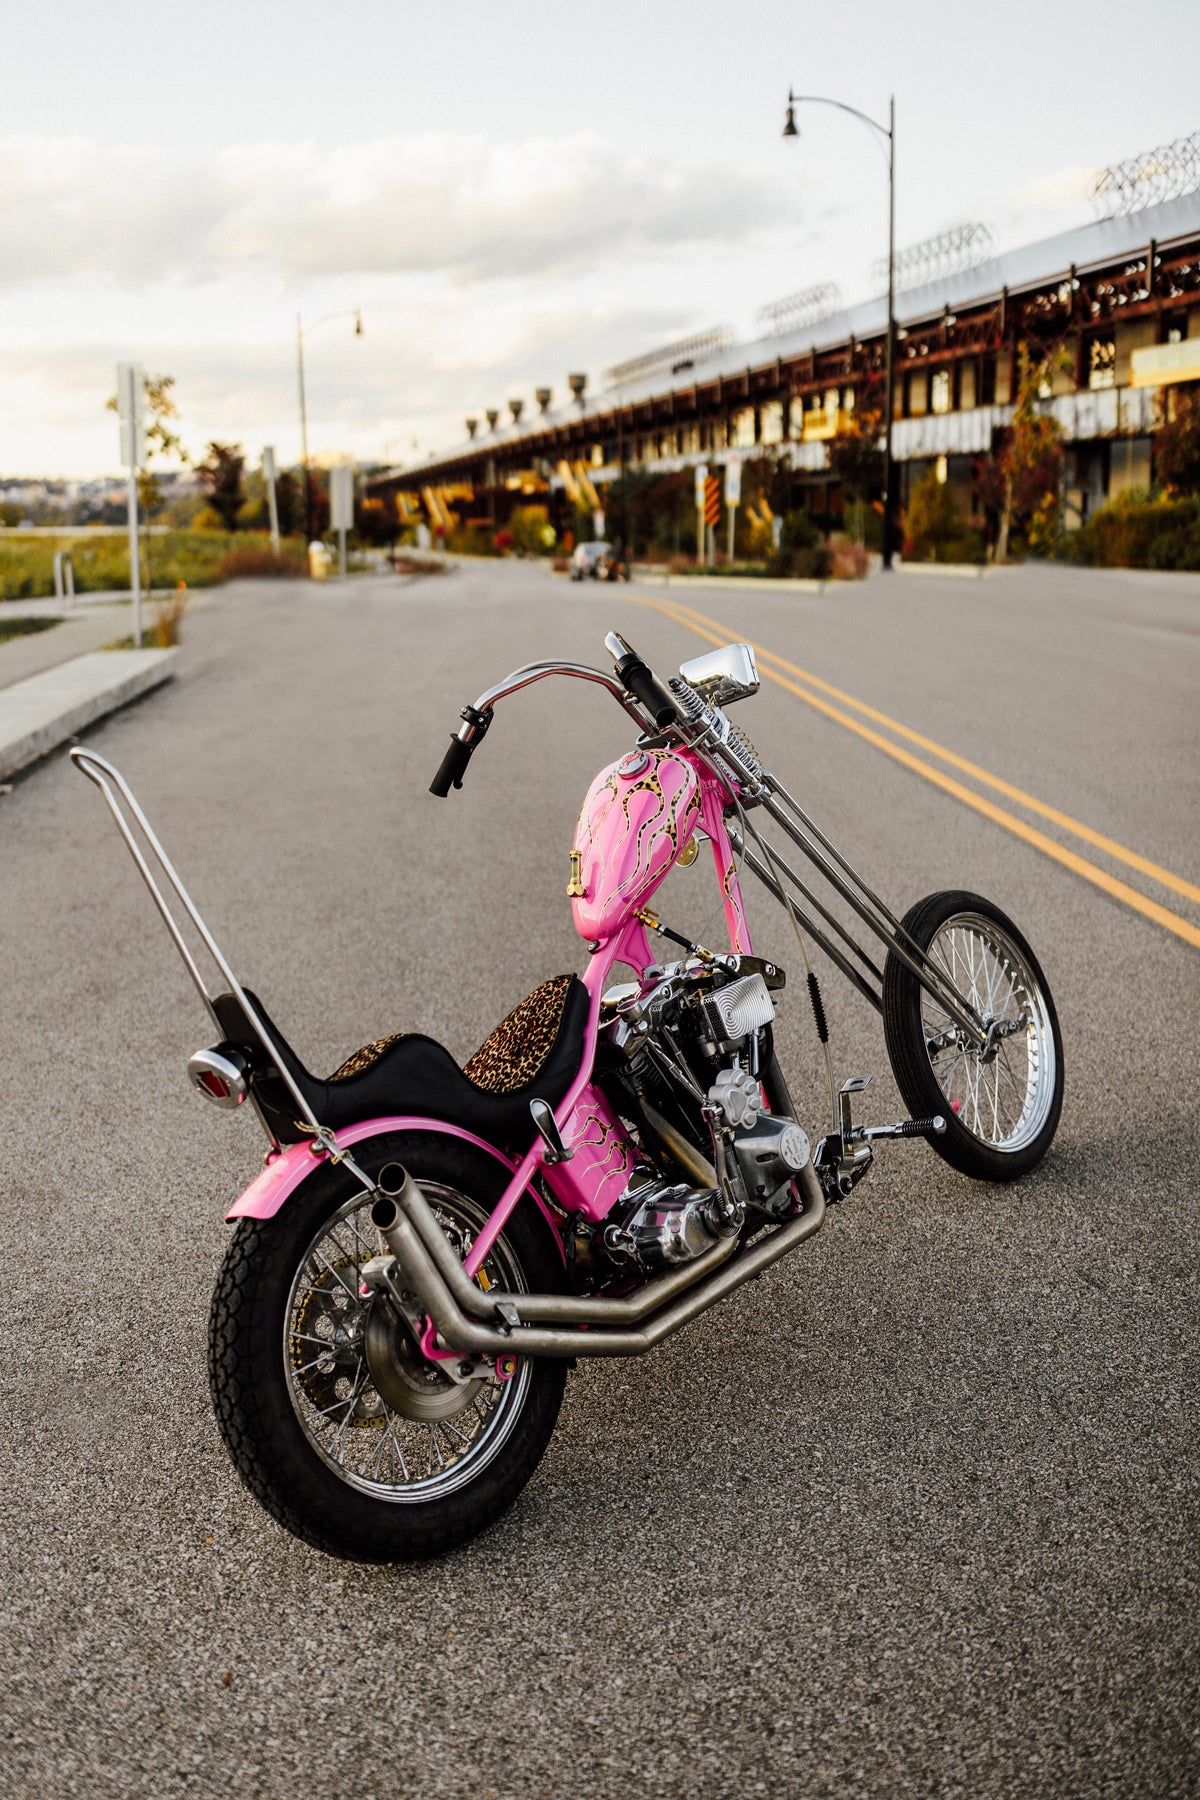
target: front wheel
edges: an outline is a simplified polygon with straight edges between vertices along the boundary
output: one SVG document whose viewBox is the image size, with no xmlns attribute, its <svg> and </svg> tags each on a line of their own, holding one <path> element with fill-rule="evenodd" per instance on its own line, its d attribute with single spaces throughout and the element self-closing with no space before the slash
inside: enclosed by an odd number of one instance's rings
<svg viewBox="0 0 1200 1800">
<path fill-rule="evenodd" d="M 538 1464 L 556 1423 L 567 1373 L 562 1362 L 513 1358 L 508 1368 L 454 1381 L 423 1356 L 387 1301 L 362 1284 L 361 1265 L 387 1248 L 368 1215 L 375 1196 L 344 1168 L 325 1166 L 300 1188 L 275 1219 L 239 1221 L 212 1298 L 209 1339 L 210 1388 L 219 1425 L 233 1463 L 252 1494 L 289 1531 L 327 1553 L 366 1563 L 389 1563 L 437 1556 L 478 1533 L 511 1504 Z M 417 1180 L 459 1254 L 464 1256 L 505 1187 L 505 1173 L 491 1158 L 456 1140 L 433 1134 L 393 1133 L 362 1146 L 357 1160 L 374 1180 L 388 1164 L 403 1164 Z M 481 1268 L 480 1285 L 519 1291 L 563 1291 L 563 1266 L 550 1226 L 524 1203 L 510 1218 Z"/>
<path fill-rule="evenodd" d="M 958 1171 L 981 1180 L 1012 1181 L 1032 1170 L 1046 1154 L 1060 1121 L 1064 1082 L 1063 1053 L 1059 1024 L 1046 979 L 1028 943 L 1013 922 L 993 903 L 966 891 L 934 893 L 911 908 L 902 921 L 903 930 L 922 948 L 992 1030 L 986 1046 L 975 1044 L 892 951 L 883 970 L 883 1022 L 889 1058 L 901 1094 L 914 1116 L 943 1115 L 946 1131 L 928 1139 L 934 1149 Z"/>
</svg>

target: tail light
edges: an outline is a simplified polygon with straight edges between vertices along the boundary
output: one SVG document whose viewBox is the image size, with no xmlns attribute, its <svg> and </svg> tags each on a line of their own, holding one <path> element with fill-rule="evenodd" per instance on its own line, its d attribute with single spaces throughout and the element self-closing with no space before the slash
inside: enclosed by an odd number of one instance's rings
<svg viewBox="0 0 1200 1800">
<path fill-rule="evenodd" d="M 247 1057 L 239 1048 L 229 1043 L 222 1043 L 214 1048 L 198 1051 L 189 1059 L 187 1067 L 191 1084 L 205 1097 L 222 1108 L 230 1109 L 240 1107 L 248 1099 L 250 1067 Z"/>
</svg>

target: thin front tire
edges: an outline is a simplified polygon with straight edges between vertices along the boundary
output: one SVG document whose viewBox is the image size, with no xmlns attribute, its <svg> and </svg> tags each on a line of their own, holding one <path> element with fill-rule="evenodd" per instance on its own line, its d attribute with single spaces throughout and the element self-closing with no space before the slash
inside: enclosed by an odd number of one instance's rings
<svg viewBox="0 0 1200 1800">
<path fill-rule="evenodd" d="M 892 951 L 885 960 L 882 1020 L 889 1057 L 902 1097 L 915 1117 L 942 1115 L 946 1130 L 928 1141 L 955 1169 L 976 1179 L 1004 1182 L 1021 1178 L 1040 1163 L 1054 1138 L 1062 1108 L 1064 1072 L 1061 1032 L 1047 980 L 1031 948 L 1015 924 L 992 902 L 967 891 L 933 893 L 910 909 L 901 925 L 993 1030 L 986 1048 L 970 1042 L 967 1035 Z"/>
</svg>

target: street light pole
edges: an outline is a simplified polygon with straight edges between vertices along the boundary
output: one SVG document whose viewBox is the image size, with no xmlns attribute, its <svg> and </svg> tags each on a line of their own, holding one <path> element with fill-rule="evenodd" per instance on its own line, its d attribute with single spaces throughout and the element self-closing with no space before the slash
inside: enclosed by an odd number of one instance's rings
<svg viewBox="0 0 1200 1800">
<path fill-rule="evenodd" d="M 312 538 L 308 451 L 306 402 L 303 349 L 303 330 L 299 312 L 297 318 L 297 355 L 301 435 L 301 458 L 303 489 L 305 533 L 305 555 Z"/>
<path fill-rule="evenodd" d="M 898 495 L 895 464 L 892 447 L 894 405 L 895 297 L 895 112 L 894 95 L 889 100 L 888 125 L 883 125 L 858 109 L 837 100 L 822 96 L 798 95 L 789 90 L 784 137 L 799 137 L 793 110 L 800 104 L 825 104 L 847 113 L 863 122 L 887 142 L 889 205 L 887 311 L 885 363 L 884 494 L 882 541 L 882 563 L 885 570 L 892 570 L 895 548 L 895 518 Z"/>
<path fill-rule="evenodd" d="M 304 495 L 305 539 L 307 545 L 312 540 L 312 508 L 310 491 L 304 358 L 304 337 L 327 323 L 352 316 L 355 321 L 354 336 L 363 336 L 361 309 L 356 309 L 325 316 L 308 326 L 302 326 L 301 315 L 297 313 L 297 362 L 301 436 L 301 458 Z"/>
</svg>

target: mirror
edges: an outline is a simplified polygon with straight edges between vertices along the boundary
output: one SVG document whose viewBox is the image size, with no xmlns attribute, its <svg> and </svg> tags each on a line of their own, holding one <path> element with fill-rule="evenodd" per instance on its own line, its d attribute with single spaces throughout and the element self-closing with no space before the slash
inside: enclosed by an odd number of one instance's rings
<svg viewBox="0 0 1200 1800">
<path fill-rule="evenodd" d="M 717 648 L 680 665 L 680 675 L 708 701 L 722 707 L 756 693 L 760 685 L 753 648 L 747 643 L 736 643 Z"/>
</svg>

